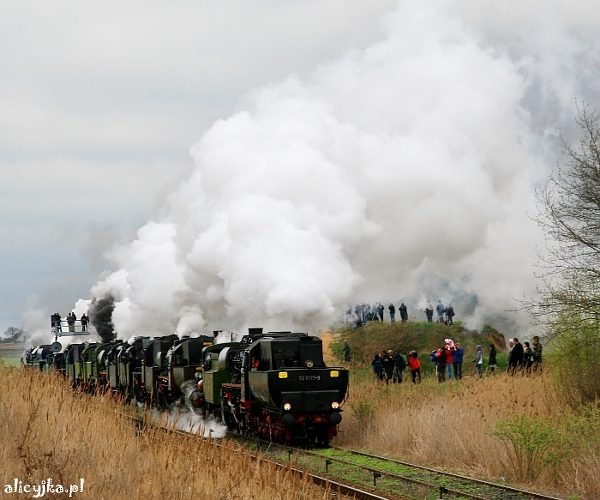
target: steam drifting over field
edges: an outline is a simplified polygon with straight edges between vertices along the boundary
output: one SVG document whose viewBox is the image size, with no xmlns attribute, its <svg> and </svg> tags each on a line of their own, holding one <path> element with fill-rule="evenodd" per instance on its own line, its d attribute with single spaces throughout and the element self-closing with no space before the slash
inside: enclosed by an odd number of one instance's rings
<svg viewBox="0 0 600 500">
<path fill-rule="evenodd" d="M 306 81 L 293 76 L 250 93 L 238 113 L 213 125 L 191 149 L 196 171 L 171 196 L 159 215 L 137 231 L 137 240 L 112 252 L 120 270 L 103 277 L 91 291 L 96 298 L 115 297 L 112 321 L 122 339 L 137 334 L 193 333 L 214 328 L 236 330 L 252 324 L 270 328 L 321 327 L 337 317 L 348 301 L 406 301 L 411 317 L 420 316 L 427 301 L 452 301 L 459 316 L 473 326 L 506 316 L 505 310 L 515 306 L 513 299 L 534 290 L 532 276 L 536 245 L 544 241 L 526 213 L 534 213 L 534 190 L 557 159 L 557 123 L 572 123 L 575 97 L 593 98 L 599 66 L 590 60 L 582 70 L 576 61 L 597 57 L 599 36 L 584 5 L 574 7 L 564 2 L 495 3 L 467 1 L 446 2 L 400 1 L 397 10 L 382 21 L 386 31 L 381 41 L 362 51 L 351 51 L 339 60 L 325 63 Z M 510 320 L 523 325 L 526 318 L 516 316 Z"/>
</svg>

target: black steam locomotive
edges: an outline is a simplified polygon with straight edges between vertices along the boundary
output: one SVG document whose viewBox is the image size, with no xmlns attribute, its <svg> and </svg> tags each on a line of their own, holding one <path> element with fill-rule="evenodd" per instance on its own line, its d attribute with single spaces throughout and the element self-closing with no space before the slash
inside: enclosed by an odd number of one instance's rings
<svg viewBox="0 0 600 500">
<path fill-rule="evenodd" d="M 246 434 L 289 443 L 294 442 L 327 444 L 336 434 L 348 386 L 348 371 L 342 368 L 325 366 L 321 339 L 302 333 L 280 332 L 263 333 L 261 329 L 250 329 L 240 342 L 214 344 L 214 337 L 206 336 L 179 339 L 176 335 L 156 338 L 138 337 L 131 343 L 122 342 L 70 344 L 62 353 L 53 353 L 48 346 L 38 346 L 24 354 L 24 363 L 63 373 L 75 387 L 91 391 L 110 391 L 149 406 L 166 407 L 173 405 L 222 420 L 230 429 Z"/>
</svg>

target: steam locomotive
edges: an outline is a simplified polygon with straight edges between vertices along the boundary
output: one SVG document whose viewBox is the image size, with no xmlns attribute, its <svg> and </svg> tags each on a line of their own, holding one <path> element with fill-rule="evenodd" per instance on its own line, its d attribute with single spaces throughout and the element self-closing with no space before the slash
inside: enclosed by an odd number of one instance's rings
<svg viewBox="0 0 600 500">
<path fill-rule="evenodd" d="M 288 443 L 315 443 L 326 446 L 336 434 L 348 388 L 348 370 L 338 367 L 328 367 L 324 364 L 322 341 L 305 333 L 277 332 L 263 333 L 261 328 L 251 328 L 241 341 L 215 344 L 214 337 L 180 338 L 175 335 L 157 338 L 137 337 L 130 343 L 122 342 L 70 344 L 62 353 L 53 353 L 49 346 L 37 346 L 24 353 L 23 364 L 61 373 L 76 387 L 89 391 L 108 391 L 122 396 L 127 400 L 162 408 L 174 405 L 201 415 L 221 419 L 232 431 Z"/>
</svg>

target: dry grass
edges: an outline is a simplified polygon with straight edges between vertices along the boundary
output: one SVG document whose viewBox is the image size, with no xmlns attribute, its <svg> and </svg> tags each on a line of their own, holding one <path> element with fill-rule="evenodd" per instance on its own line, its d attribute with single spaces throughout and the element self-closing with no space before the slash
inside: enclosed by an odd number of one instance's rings
<svg viewBox="0 0 600 500">
<path fill-rule="evenodd" d="M 481 381 L 476 376 L 466 377 L 461 381 L 439 384 L 433 376 L 425 377 L 420 385 L 410 383 L 410 370 L 404 371 L 404 384 L 387 386 L 375 379 L 369 367 L 363 368 L 353 362 L 347 366 L 351 369 L 350 392 L 336 444 L 401 458 L 408 461 L 492 479 L 502 478 L 525 487 L 554 492 L 564 497 L 600 499 L 600 402 L 593 405 L 573 407 L 567 394 L 562 393 L 560 386 L 547 373 L 527 376 L 510 376 L 505 373 L 485 376 Z M 509 443 L 495 436 L 498 423 L 519 421 L 520 416 L 527 416 L 539 427 L 530 431 L 548 431 L 550 435 L 534 444 L 550 444 L 539 472 L 527 480 L 518 468 L 515 454 Z M 328 364 L 339 365 L 340 361 L 328 346 L 337 336 L 328 331 L 321 334 Z"/>
<path fill-rule="evenodd" d="M 78 484 L 81 477 L 85 479 L 83 494 L 73 496 L 84 498 L 172 499 L 179 498 L 210 499 L 315 499 L 327 497 L 322 491 L 287 471 L 280 471 L 268 463 L 253 461 L 249 453 L 230 443 L 219 449 L 211 442 L 153 430 L 137 432 L 128 420 L 119 415 L 124 409 L 113 402 L 93 397 L 77 396 L 65 382 L 56 376 L 47 376 L 35 371 L 0 366 L 0 455 L 2 488 L 17 478 L 25 484 L 40 484 L 43 479 L 52 478 L 54 484 Z"/>
<path fill-rule="evenodd" d="M 517 480 L 519 471 L 514 470 L 509 449 L 493 433 L 499 421 L 512 419 L 515 415 L 527 415 L 551 429 L 560 437 L 560 444 L 554 446 L 565 451 L 565 456 L 546 466 L 538 478 L 525 486 L 558 492 L 564 495 L 577 493 L 588 498 L 600 498 L 600 457 L 598 447 L 600 443 L 600 413 L 592 408 L 584 415 L 577 413 L 565 403 L 549 377 L 542 375 L 529 377 L 498 375 L 480 380 L 474 377 L 465 378 L 460 382 L 448 382 L 441 385 L 432 378 L 425 378 L 422 384 L 406 383 L 388 386 L 375 381 L 370 372 L 355 370 L 353 374 L 350 395 L 337 444 L 397 457 L 423 464 L 495 479 L 505 477 L 513 483 Z"/>
</svg>

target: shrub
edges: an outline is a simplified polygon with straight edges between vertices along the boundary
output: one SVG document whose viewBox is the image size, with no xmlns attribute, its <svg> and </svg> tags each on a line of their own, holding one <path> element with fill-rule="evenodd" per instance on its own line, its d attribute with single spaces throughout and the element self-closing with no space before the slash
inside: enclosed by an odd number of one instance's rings
<svg viewBox="0 0 600 500">
<path fill-rule="evenodd" d="M 506 448 L 508 454 L 510 471 L 518 481 L 535 481 L 546 467 L 557 465 L 567 457 L 567 448 L 560 435 L 549 421 L 538 417 L 530 417 L 522 414 L 498 422 L 492 434 L 500 439 Z"/>
</svg>

